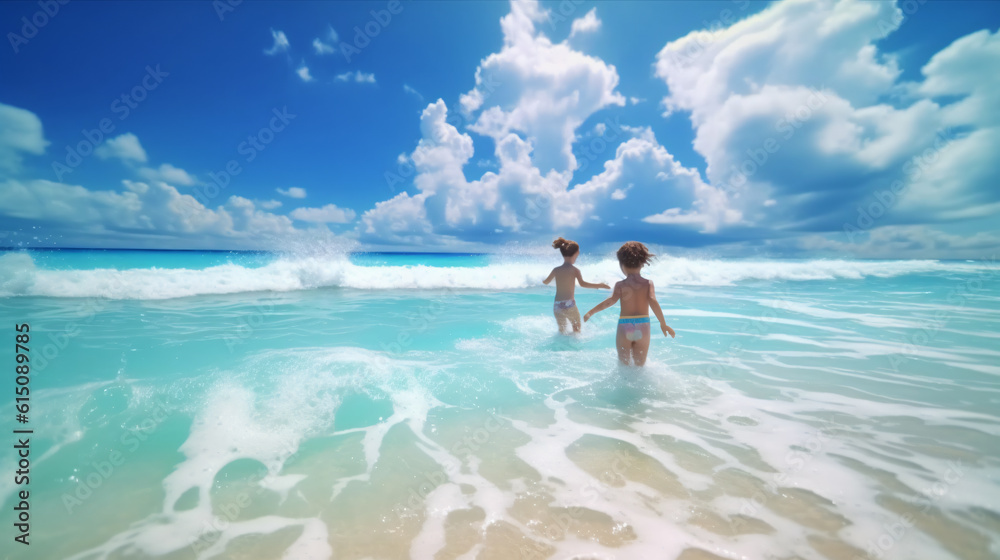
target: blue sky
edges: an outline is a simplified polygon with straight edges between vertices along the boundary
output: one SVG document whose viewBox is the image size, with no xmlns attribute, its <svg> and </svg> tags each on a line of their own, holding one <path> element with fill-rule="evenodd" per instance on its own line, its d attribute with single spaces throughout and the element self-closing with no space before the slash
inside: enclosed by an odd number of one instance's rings
<svg viewBox="0 0 1000 560">
<path fill-rule="evenodd" d="M 514 243 L 536 244 L 561 234 L 591 244 L 636 238 L 683 250 L 729 255 L 838 256 L 889 258 L 990 258 L 1000 246 L 996 215 L 1000 210 L 1000 83 L 1000 4 L 992 2 L 850 2 L 846 1 L 570 2 L 243 2 L 225 9 L 223 2 L 3 2 L 0 7 L 6 40 L 0 55 L 0 245 L 162 248 L 269 248 L 321 242 L 376 249 L 486 251 Z"/>
</svg>

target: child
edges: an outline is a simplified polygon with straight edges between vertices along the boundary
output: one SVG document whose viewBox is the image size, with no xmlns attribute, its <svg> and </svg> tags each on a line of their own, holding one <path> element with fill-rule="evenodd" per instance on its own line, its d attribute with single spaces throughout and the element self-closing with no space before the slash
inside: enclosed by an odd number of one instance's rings
<svg viewBox="0 0 1000 560">
<path fill-rule="evenodd" d="M 673 338 L 676 334 L 664 321 L 662 311 L 655 297 L 653 282 L 640 276 L 641 268 L 650 262 L 653 256 L 641 242 L 629 241 L 618 250 L 617 255 L 622 271 L 626 274 L 626 278 L 615 285 L 612 295 L 589 311 L 584 317 L 585 322 L 593 315 L 613 305 L 616 301 L 621 300 L 621 313 L 618 324 L 616 343 L 619 359 L 623 364 L 628 365 L 631 357 L 636 366 L 644 366 L 650 342 L 650 329 L 648 311 L 651 307 L 659 322 L 664 336 L 668 334 Z"/>
<path fill-rule="evenodd" d="M 553 248 L 559 249 L 564 259 L 564 263 L 552 270 L 550 275 L 542 282 L 547 285 L 555 278 L 557 290 L 553 310 L 556 319 L 561 333 L 567 334 L 566 322 L 572 323 L 573 332 L 579 333 L 581 329 L 581 324 L 579 312 L 574 300 L 575 284 L 578 280 L 581 287 L 611 289 L 606 283 L 595 284 L 584 281 L 580 271 L 574 265 L 579 253 L 579 245 L 575 242 L 560 237 L 553 242 Z"/>
</svg>

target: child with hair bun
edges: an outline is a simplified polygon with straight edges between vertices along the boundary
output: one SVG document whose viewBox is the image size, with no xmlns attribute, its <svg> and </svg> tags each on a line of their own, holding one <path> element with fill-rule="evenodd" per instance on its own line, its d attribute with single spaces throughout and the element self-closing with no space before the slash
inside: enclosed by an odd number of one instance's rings
<svg viewBox="0 0 1000 560">
<path fill-rule="evenodd" d="M 590 283 L 583 280 L 581 272 L 574 265 L 579 253 L 579 245 L 575 242 L 560 237 L 553 242 L 553 247 L 561 252 L 564 260 L 563 264 L 554 268 L 543 283 L 547 285 L 555 278 L 557 288 L 553 308 L 553 312 L 561 333 L 565 334 L 569 333 L 568 325 L 572 325 L 572 332 L 577 333 L 581 330 L 580 315 L 574 299 L 576 282 L 579 281 L 580 286 L 586 288 L 598 288 L 611 289 L 608 285 L 603 283 L 599 284 Z"/>
</svg>

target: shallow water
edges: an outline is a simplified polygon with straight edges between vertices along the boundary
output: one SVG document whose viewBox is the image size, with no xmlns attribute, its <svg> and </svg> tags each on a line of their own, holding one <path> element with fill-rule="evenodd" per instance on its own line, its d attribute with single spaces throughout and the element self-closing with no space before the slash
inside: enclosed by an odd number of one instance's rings
<svg viewBox="0 0 1000 560">
<path fill-rule="evenodd" d="M 530 258 L 475 256 L 288 256 L 202 253 L 46 252 L 0 254 L 0 307 L 6 322 L 31 324 L 31 547 L 3 547 L 10 558 L 684 558 L 1000 558 L 1000 268 L 985 262 L 747 261 L 661 259 L 648 271 L 677 339 L 654 338 L 646 369 L 621 368 L 612 349 L 616 311 L 599 313 L 577 337 L 557 336 L 551 312 L 552 288 L 537 285 L 555 262 Z M 580 259 L 586 280 L 613 282 L 622 277 L 614 262 Z M 4 512 L 15 506 L 13 477 L 0 477 Z M 577 303 L 586 311 L 607 292 L 577 290 Z M 10 413 L 0 416 L 0 429 L 19 429 Z M 8 452 L 0 469 L 16 470 Z"/>
</svg>

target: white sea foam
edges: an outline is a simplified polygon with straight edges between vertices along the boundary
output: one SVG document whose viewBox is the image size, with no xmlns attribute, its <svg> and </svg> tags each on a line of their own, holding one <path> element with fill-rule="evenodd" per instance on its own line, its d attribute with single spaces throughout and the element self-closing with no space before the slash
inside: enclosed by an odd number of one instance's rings
<svg viewBox="0 0 1000 560">
<path fill-rule="evenodd" d="M 96 297 L 114 299 L 165 299 L 200 295 L 267 291 L 282 292 L 336 287 L 370 290 L 403 289 L 461 289 L 512 290 L 536 287 L 548 273 L 553 263 L 505 258 L 480 267 L 408 265 L 361 266 L 353 263 L 345 256 L 311 257 L 282 257 L 262 267 L 246 267 L 235 264 L 225 264 L 202 269 L 173 268 L 85 269 L 55 270 L 38 267 L 28 253 L 0 254 L 0 296 Z M 751 260 L 717 260 L 661 257 L 643 273 L 660 285 L 721 286 L 756 280 L 802 281 L 897 276 L 911 274 L 949 272 L 979 272 L 992 270 L 987 263 L 974 264 L 931 261 L 859 261 L 837 260 L 787 261 Z M 589 281 L 611 283 L 623 278 L 616 260 L 607 259 L 579 266 Z"/>
</svg>

